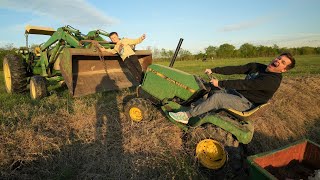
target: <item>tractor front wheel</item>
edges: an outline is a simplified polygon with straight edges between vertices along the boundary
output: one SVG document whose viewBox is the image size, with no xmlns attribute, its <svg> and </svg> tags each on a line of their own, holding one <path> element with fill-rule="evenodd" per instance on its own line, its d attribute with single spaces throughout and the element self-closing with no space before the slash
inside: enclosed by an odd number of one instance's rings
<svg viewBox="0 0 320 180">
<path fill-rule="evenodd" d="M 10 54 L 6 56 L 5 55 L 3 62 L 3 66 L 4 78 L 5 86 L 7 93 L 20 93 L 26 90 L 27 82 L 26 75 L 27 73 L 26 68 L 23 61 L 21 57 L 20 57 L 16 55 Z"/>
<path fill-rule="evenodd" d="M 236 139 L 228 132 L 220 128 L 210 124 L 205 125 L 200 127 L 195 128 L 188 136 L 187 143 L 186 143 L 188 151 L 191 155 L 195 156 L 195 160 L 200 164 L 199 169 L 203 172 L 213 176 L 225 179 L 231 178 L 237 175 L 241 171 L 243 164 L 243 151 L 242 147 Z"/>
<path fill-rule="evenodd" d="M 155 108 L 152 103 L 148 100 L 141 98 L 134 98 L 127 102 L 124 108 L 124 111 L 127 119 L 129 119 L 135 122 L 147 121 L 151 121 L 154 117 L 155 113 Z"/>
<path fill-rule="evenodd" d="M 36 99 L 40 99 L 48 95 L 47 94 L 46 79 L 44 77 L 40 76 L 32 76 L 30 80 L 30 94 L 31 98 L 35 100 Z"/>
</svg>

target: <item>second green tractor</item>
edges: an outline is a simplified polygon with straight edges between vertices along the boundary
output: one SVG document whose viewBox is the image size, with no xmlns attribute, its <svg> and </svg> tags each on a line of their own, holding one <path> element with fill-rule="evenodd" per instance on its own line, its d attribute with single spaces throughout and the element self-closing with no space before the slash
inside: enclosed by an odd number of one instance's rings
<svg viewBox="0 0 320 180">
<path fill-rule="evenodd" d="M 153 64 L 148 67 L 141 85 L 137 88 L 136 97 L 128 101 L 124 107 L 124 111 L 128 119 L 130 119 L 135 122 L 146 121 L 151 121 L 155 116 L 158 109 L 170 121 L 186 131 L 187 141 L 185 142 L 187 149 L 203 167 L 213 170 L 213 172 L 222 172 L 222 174 L 239 171 L 242 167 L 243 153 L 242 145 L 247 144 L 253 139 L 254 128 L 248 117 L 264 105 L 259 106 L 246 112 L 239 112 L 232 109 L 225 109 L 220 112 L 209 112 L 199 117 L 192 117 L 187 125 L 175 121 L 167 114 L 170 112 L 187 111 L 190 106 L 197 102 L 204 100 L 208 95 L 212 86 L 211 84 L 198 76 L 189 74 L 173 68 L 161 65 Z"/>
</svg>

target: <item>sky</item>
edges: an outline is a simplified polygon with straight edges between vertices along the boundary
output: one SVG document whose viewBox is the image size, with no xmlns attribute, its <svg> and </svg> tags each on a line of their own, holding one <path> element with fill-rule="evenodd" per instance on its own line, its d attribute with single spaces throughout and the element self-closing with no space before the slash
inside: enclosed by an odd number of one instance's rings
<svg viewBox="0 0 320 180">
<path fill-rule="evenodd" d="M 272 46 L 276 44 L 281 47 L 298 47 L 305 46 L 320 47 L 320 0 L 237 0 L 158 0 L 127 0 L 117 1 L 95 0 L 56 0 L 52 1 L 44 0 L 0 0 L 0 17 L 1 21 L 0 36 L 0 47 L 11 43 L 16 47 L 25 45 L 25 38 L 24 33 L 26 25 L 31 25 L 57 28 L 68 25 L 80 30 L 84 34 L 91 30 L 101 29 L 107 32 L 117 31 L 120 37 L 137 38 L 143 34 L 147 34 L 145 41 L 138 45 L 136 49 L 154 48 L 175 50 L 180 38 L 184 39 L 181 47 L 195 53 L 202 51 L 209 46 L 217 46 L 228 43 L 238 47 L 245 43 L 250 43 L 256 45 Z M 49 36 L 29 35 L 29 44 L 39 44 L 47 40 Z"/>
</svg>

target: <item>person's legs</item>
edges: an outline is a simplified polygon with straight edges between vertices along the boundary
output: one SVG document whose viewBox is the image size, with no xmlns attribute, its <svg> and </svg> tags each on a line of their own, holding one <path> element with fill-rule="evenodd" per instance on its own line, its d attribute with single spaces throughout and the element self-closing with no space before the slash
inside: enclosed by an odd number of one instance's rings
<svg viewBox="0 0 320 180">
<path fill-rule="evenodd" d="M 142 68 L 140 64 L 137 56 L 134 55 L 129 57 L 124 60 L 124 64 L 125 64 L 132 75 L 138 82 L 139 83 L 141 83 L 142 77 Z"/>
<path fill-rule="evenodd" d="M 247 99 L 237 92 L 233 90 L 220 90 L 222 91 L 217 91 L 212 95 L 204 101 L 193 108 L 186 112 L 176 112 L 178 113 L 169 112 L 169 115 L 175 120 L 179 122 L 187 124 L 190 117 L 194 117 L 213 110 L 214 111 L 225 108 L 231 108 L 240 111 L 244 111 L 250 109 L 252 105 L 253 104 L 249 101 Z"/>
<path fill-rule="evenodd" d="M 215 93 L 208 98 L 208 99 L 196 106 L 190 110 L 189 109 L 189 114 L 193 117 L 197 116 L 202 114 L 213 110 L 214 111 L 225 108 L 229 108 L 234 109 L 240 111 L 244 111 L 251 108 L 252 105 L 253 104 L 240 94 L 235 91 L 229 90 L 227 91 L 220 91 L 217 93 Z"/>
</svg>

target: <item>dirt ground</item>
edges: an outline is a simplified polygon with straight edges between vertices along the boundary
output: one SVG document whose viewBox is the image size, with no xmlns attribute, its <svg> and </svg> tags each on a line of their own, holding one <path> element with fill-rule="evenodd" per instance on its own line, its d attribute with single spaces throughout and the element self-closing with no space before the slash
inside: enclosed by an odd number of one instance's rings
<svg viewBox="0 0 320 180">
<path fill-rule="evenodd" d="M 103 94 L 95 98 L 83 98 L 75 99 L 68 110 L 64 108 L 54 109 L 58 97 L 54 95 L 46 99 L 47 104 L 39 107 L 37 113 L 33 114 L 28 121 L 18 122 L 15 126 L 1 125 L 0 134 L 0 178 L 27 179 L 208 179 L 208 175 L 199 173 L 193 160 L 183 149 L 183 131 L 169 122 L 166 118 L 159 114 L 156 120 L 151 122 L 133 123 L 126 120 L 122 111 L 123 99 L 132 92 L 121 92 L 123 93 Z M 275 149 L 305 137 L 320 144 L 320 98 L 318 94 L 320 90 L 320 77 L 311 77 L 284 79 L 280 88 L 272 99 L 270 104 L 252 116 L 255 128 L 255 132 L 252 142 L 247 145 L 247 156 Z M 53 108 L 51 115 L 46 112 L 46 108 Z"/>
</svg>

